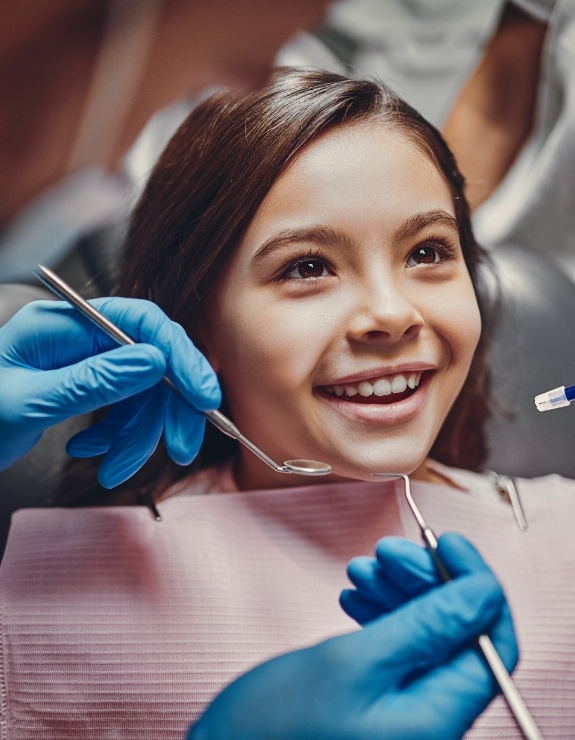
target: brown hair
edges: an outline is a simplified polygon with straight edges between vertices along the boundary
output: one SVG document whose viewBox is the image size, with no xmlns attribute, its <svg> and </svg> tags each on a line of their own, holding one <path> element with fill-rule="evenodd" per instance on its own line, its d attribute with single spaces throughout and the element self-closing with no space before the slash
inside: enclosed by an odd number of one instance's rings
<svg viewBox="0 0 575 740">
<path fill-rule="evenodd" d="M 464 258 L 476 292 L 484 327 L 468 378 L 444 424 L 431 452 L 435 460 L 470 469 L 479 469 L 486 455 L 483 427 L 488 413 L 485 349 L 486 315 L 478 268 L 486 256 L 473 237 L 464 191 L 464 182 L 451 153 L 438 131 L 411 107 L 378 82 L 346 78 L 319 70 L 278 70 L 264 90 L 250 93 L 219 91 L 196 108 L 177 131 L 160 158 L 133 215 L 125 248 L 117 295 L 150 299 L 184 327 L 193 341 L 199 342 L 195 328 L 206 299 L 215 287 L 229 259 L 275 180 L 302 148 L 331 128 L 374 120 L 402 133 L 431 158 L 445 178 L 452 194 Z M 96 464 L 92 463 L 94 485 L 86 479 L 90 461 L 81 461 L 74 466 L 81 475 L 73 474 L 64 490 L 64 498 L 70 502 L 83 489 L 82 503 L 136 502 L 143 495 L 157 494 L 190 471 L 171 463 L 162 445 L 138 474 L 102 499 L 91 495 L 105 493 L 95 482 Z M 233 455 L 233 442 L 209 427 L 195 465 L 203 467 Z"/>
</svg>

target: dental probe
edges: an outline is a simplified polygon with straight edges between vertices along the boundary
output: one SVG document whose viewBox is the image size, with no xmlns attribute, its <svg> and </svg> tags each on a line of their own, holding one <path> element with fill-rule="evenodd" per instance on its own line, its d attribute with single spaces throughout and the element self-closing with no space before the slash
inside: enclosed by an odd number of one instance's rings
<svg viewBox="0 0 575 740">
<path fill-rule="evenodd" d="M 217 410 L 202 412 L 210 422 L 223 433 L 239 442 L 275 471 L 279 473 L 319 476 L 331 474 L 331 466 L 321 462 L 304 459 L 287 460 L 281 465 L 277 463 L 244 436 L 234 424 L 223 414 Z M 95 308 L 62 279 L 51 270 L 43 265 L 38 265 L 37 277 L 54 293 L 60 298 L 69 302 L 86 317 L 119 343 L 123 345 L 135 345 L 135 341 Z M 178 395 L 182 395 L 178 389 L 165 374 L 161 380 Z"/>
<path fill-rule="evenodd" d="M 524 737 L 528 740 L 543 740 L 541 733 L 536 724 L 490 638 L 487 634 L 481 634 L 477 640 L 479 647 L 491 670 Z M 452 580 L 451 576 L 438 555 L 438 544 L 436 535 L 426 522 L 415 502 L 412 495 L 408 475 L 396 473 L 372 473 L 373 477 L 385 477 L 402 479 L 404 484 L 404 494 L 407 502 L 419 526 L 424 543 L 431 556 L 442 579 L 446 582 Z"/>
<path fill-rule="evenodd" d="M 539 411 L 544 411 L 567 406 L 575 399 L 575 386 L 566 387 L 562 386 L 541 394 L 537 395 L 534 400 L 536 406 Z"/>
</svg>

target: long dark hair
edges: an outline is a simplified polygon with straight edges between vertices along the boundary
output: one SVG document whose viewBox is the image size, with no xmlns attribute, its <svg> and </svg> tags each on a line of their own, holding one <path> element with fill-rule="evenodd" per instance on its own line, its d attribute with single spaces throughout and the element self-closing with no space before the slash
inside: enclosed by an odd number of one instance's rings
<svg viewBox="0 0 575 740">
<path fill-rule="evenodd" d="M 443 426 L 430 454 L 438 461 L 474 470 L 479 469 L 487 453 L 483 429 L 488 413 L 485 343 L 487 321 L 479 269 L 486 256 L 473 237 L 463 180 L 451 153 L 438 131 L 413 109 L 384 86 L 374 81 L 351 79 L 323 71 L 279 69 L 265 88 L 254 93 L 219 91 L 195 109 L 174 135 L 158 162 L 134 212 L 126 242 L 117 294 L 153 300 L 201 346 L 196 329 L 207 299 L 218 282 L 229 259 L 277 177 L 305 145 L 332 128 L 373 119 L 406 136 L 435 163 L 451 190 L 463 254 L 476 294 L 485 327 L 466 382 Z M 137 502 L 144 495 L 156 495 L 190 471 L 172 463 L 161 445 L 142 470 L 128 482 L 109 493 L 98 487 L 95 477 L 97 461 L 76 461 L 63 491 L 63 501 L 82 503 Z M 232 441 L 209 427 L 195 467 L 203 467 L 228 458 L 235 451 Z"/>
</svg>

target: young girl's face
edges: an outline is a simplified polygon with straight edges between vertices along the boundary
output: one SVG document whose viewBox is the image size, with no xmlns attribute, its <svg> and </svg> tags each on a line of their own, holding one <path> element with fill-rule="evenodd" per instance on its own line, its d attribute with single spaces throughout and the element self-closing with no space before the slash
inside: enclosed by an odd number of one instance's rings
<svg viewBox="0 0 575 740">
<path fill-rule="evenodd" d="M 234 421 L 244 433 L 274 459 L 310 458 L 331 464 L 336 476 L 364 478 L 372 472 L 403 472 L 426 478 L 424 461 L 466 377 L 480 333 L 480 316 L 472 284 L 463 258 L 450 190 L 433 162 L 406 137 L 380 123 L 338 127 L 304 149 L 271 188 L 229 264 L 210 305 L 204 338 L 208 356 L 220 376 Z M 278 475 L 243 450 L 238 474 L 241 487 L 301 485 L 314 479 Z"/>
</svg>

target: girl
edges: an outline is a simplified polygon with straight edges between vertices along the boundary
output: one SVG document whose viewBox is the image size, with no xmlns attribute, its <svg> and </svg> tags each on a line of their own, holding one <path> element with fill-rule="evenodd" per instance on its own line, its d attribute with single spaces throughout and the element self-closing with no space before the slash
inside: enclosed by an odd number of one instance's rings
<svg viewBox="0 0 575 740">
<path fill-rule="evenodd" d="M 74 668 L 75 712 L 83 701 L 87 717 L 96 694 L 111 713 L 138 716 L 143 696 L 150 696 L 150 722 L 161 721 L 167 693 L 155 702 L 157 675 L 169 676 L 169 694 L 197 717 L 212 695 L 240 672 L 269 657 L 349 629 L 350 620 L 333 606 L 343 585 L 341 569 L 350 556 L 369 552 L 375 538 L 390 534 L 418 540 L 418 530 L 394 481 L 374 481 L 374 472 L 402 472 L 412 476 L 416 500 L 436 529 L 454 528 L 470 536 L 489 557 L 509 593 L 524 649 L 517 681 L 546 736 L 574 734 L 575 711 L 571 710 L 575 661 L 568 644 L 573 554 L 568 544 L 573 485 L 554 479 L 520 484 L 531 528 L 527 535 L 515 529 L 511 512 L 479 470 L 486 450 L 482 426 L 487 414 L 485 370 L 486 313 L 480 283 L 481 252 L 471 232 L 461 176 L 440 135 L 408 106 L 379 85 L 314 71 L 279 72 L 265 91 L 250 94 L 218 93 L 194 111 L 165 150 L 136 209 L 128 238 L 119 293 L 152 300 L 185 329 L 219 374 L 227 412 L 244 434 L 275 459 L 312 458 L 332 465 L 330 478 L 311 481 L 277 474 L 210 428 L 192 470 L 174 466 L 160 448 L 137 476 L 111 493 L 86 483 L 88 462 L 71 476 L 61 502 L 71 504 L 131 504 L 153 497 L 164 521 L 158 526 L 142 509 L 125 507 L 70 511 L 41 522 L 22 516 L 14 528 L 2 567 L 13 626 L 24 622 L 40 580 L 42 597 L 24 643 L 43 646 L 42 694 L 64 656 Z M 122 409 L 74 439 L 69 449 L 78 456 L 105 454 L 122 420 Z M 361 561 L 351 572 L 360 590 L 347 607 L 362 622 L 386 609 L 372 588 L 374 569 Z M 472 737 L 517 736 L 504 702 L 496 701 L 473 728 Z M 16 628 L 8 629 L 11 651 L 26 662 Z M 141 632 L 134 646 L 134 619 Z"/>
</svg>

